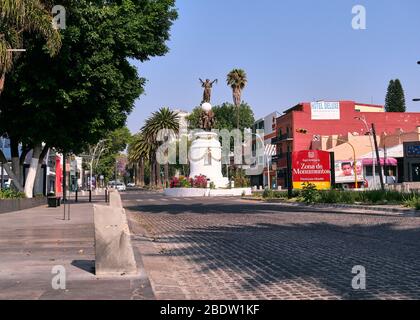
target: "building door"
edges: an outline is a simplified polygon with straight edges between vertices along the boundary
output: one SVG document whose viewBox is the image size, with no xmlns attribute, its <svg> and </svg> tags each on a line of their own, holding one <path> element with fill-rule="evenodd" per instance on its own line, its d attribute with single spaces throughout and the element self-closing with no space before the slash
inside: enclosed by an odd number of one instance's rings
<svg viewBox="0 0 420 320">
<path fill-rule="evenodd" d="M 420 163 L 413 163 L 411 166 L 412 182 L 420 182 Z"/>
</svg>

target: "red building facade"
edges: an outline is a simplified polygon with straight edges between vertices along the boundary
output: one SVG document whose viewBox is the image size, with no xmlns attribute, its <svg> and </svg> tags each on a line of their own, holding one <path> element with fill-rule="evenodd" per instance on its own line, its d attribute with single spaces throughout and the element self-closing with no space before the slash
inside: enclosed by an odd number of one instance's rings
<svg viewBox="0 0 420 320">
<path fill-rule="evenodd" d="M 369 125 L 375 123 L 377 135 L 382 135 L 383 133 L 392 134 L 399 128 L 406 132 L 413 131 L 420 126 L 420 113 L 390 113 L 384 112 L 384 107 L 379 105 L 374 105 L 359 103 L 352 101 L 340 101 L 338 102 L 329 102 L 301 103 L 290 109 L 277 119 L 277 137 L 273 139 L 273 143 L 277 145 L 277 155 L 278 185 L 286 187 L 287 152 L 301 151 L 311 149 L 314 136 L 319 135 L 324 136 L 339 135 L 346 136 L 350 133 L 356 133 L 359 135 L 365 135 L 368 129 L 358 117 L 364 117 Z M 296 130 L 303 130 L 306 134 L 297 133 Z"/>
</svg>

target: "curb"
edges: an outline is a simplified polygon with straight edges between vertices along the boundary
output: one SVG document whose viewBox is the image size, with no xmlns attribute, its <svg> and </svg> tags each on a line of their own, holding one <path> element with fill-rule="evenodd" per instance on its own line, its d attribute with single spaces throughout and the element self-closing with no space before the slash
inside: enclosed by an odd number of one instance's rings
<svg viewBox="0 0 420 320">
<path fill-rule="evenodd" d="M 320 208 L 324 209 L 327 208 L 352 209 L 370 210 L 371 211 L 386 212 L 393 213 L 401 215 L 401 214 L 410 215 L 419 215 L 420 211 L 413 210 L 409 209 L 397 208 L 390 208 L 375 206 L 361 205 L 339 204 L 321 204 L 309 205 L 302 203 L 291 203 L 280 200 L 277 201 L 251 198 L 247 197 L 244 197 L 241 199 L 246 200 L 259 202 L 266 203 L 277 203 L 296 207 L 315 208 L 313 209 Z"/>
</svg>

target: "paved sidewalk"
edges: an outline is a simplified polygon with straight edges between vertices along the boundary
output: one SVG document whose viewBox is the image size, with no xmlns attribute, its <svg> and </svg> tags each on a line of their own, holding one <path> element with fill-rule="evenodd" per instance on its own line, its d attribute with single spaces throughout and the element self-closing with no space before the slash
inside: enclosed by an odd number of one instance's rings
<svg viewBox="0 0 420 320">
<path fill-rule="evenodd" d="M 139 269 L 139 275 L 135 277 L 107 278 L 97 278 L 94 274 L 94 240 L 93 205 L 88 203 L 71 204 L 71 221 L 63 221 L 63 206 L 56 208 L 41 207 L 0 215 L 0 299 L 73 299 L 77 300 L 98 299 L 154 299 L 150 284 L 143 270 L 138 252 L 135 253 Z M 65 266 L 67 279 L 66 290 L 54 290 L 51 283 L 54 276 L 51 269 L 55 266 Z"/>
</svg>

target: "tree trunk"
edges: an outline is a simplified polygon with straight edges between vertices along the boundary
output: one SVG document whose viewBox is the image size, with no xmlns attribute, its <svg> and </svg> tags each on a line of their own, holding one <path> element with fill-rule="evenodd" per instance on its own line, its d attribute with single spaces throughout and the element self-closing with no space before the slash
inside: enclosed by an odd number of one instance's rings
<svg viewBox="0 0 420 320">
<path fill-rule="evenodd" d="M 153 160 L 151 160 L 150 163 L 150 185 L 151 187 L 155 187 L 156 185 L 155 180 L 156 182 L 155 177 L 156 177 L 155 172 L 155 164 Z"/>
<path fill-rule="evenodd" d="M 42 145 L 40 144 L 36 144 L 33 149 L 33 152 L 31 161 L 27 176 L 25 182 L 25 184 L 24 191 L 27 198 L 33 198 L 33 189 L 37 171 L 38 167 L 39 160 L 42 150 Z"/>
<path fill-rule="evenodd" d="M 0 96 L 2 93 L 4 88 L 5 78 L 6 75 L 5 72 L 4 72 L 1 77 L 0 80 Z"/>
<path fill-rule="evenodd" d="M 43 178 L 41 174 L 42 172 L 42 165 L 44 161 L 46 156 L 47 156 L 48 152 L 49 149 L 47 145 L 45 145 L 40 155 L 39 160 L 39 161 L 36 173 L 35 181 L 35 185 L 37 185 L 39 180 Z M 48 189 L 47 192 L 48 194 Z"/>
<path fill-rule="evenodd" d="M 167 162 L 164 166 L 164 172 L 165 178 L 164 185 L 165 183 L 165 188 L 168 188 L 169 186 L 169 165 Z"/>
<path fill-rule="evenodd" d="M 2 162 L 5 170 L 10 179 L 12 179 L 13 184 L 18 191 L 20 192 L 24 192 L 24 189 L 22 185 L 19 181 L 18 177 L 17 177 L 8 163 L 1 149 L 0 151 L 0 162 Z"/>
<path fill-rule="evenodd" d="M 24 164 L 20 162 L 19 153 L 19 144 L 17 140 L 10 136 L 11 161 L 12 159 L 12 169 L 15 174 L 15 177 L 18 183 L 22 185 L 23 184 L 22 175 L 22 171 L 21 169 L 23 165 Z"/>
<path fill-rule="evenodd" d="M 161 166 L 159 162 L 157 160 L 156 163 L 156 179 L 157 185 L 160 189 L 162 187 L 161 170 Z"/>
<path fill-rule="evenodd" d="M 139 185 L 140 187 L 144 187 L 145 183 L 144 178 L 145 180 L 145 162 L 144 158 L 142 158 L 140 159 L 139 168 Z"/>
</svg>

